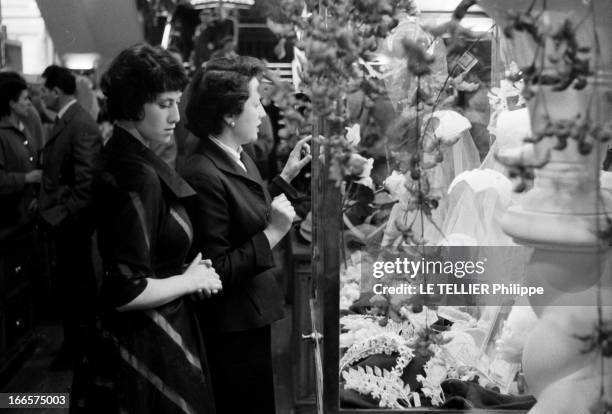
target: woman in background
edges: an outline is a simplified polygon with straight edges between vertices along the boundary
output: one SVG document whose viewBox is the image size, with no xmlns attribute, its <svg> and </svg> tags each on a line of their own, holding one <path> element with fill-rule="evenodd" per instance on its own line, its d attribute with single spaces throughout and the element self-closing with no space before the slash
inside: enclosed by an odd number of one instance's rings
<svg viewBox="0 0 612 414">
<path fill-rule="evenodd" d="M 105 270 L 102 292 L 104 312 L 102 318 L 103 332 L 113 345 L 109 351 L 111 364 L 106 367 L 111 374 L 116 392 L 117 411 L 133 413 L 214 413 L 214 404 L 207 376 L 206 359 L 195 316 L 186 297 L 194 293 L 215 294 L 221 290 L 220 279 L 212 267 L 198 254 L 186 269 L 183 264 L 192 241 L 192 228 L 182 202 L 195 193 L 169 166 L 148 148 L 151 143 L 168 141 L 179 118 L 178 104 L 187 81 L 183 68 L 166 50 L 145 45 L 137 45 L 120 52 L 102 78 L 101 87 L 108 100 L 108 111 L 115 124 L 113 134 L 102 151 L 100 168 L 94 186 L 95 203 L 99 244 Z"/>
<path fill-rule="evenodd" d="M 34 212 L 36 208 L 36 195 L 34 185 L 41 182 L 41 170 L 37 168 L 38 152 L 42 143 L 37 144 L 28 128 L 21 120 L 28 117 L 31 106 L 28 95 L 28 88 L 24 79 L 15 72 L 1 72 L 0 77 L 0 243 L 24 229 L 32 221 Z"/>
<path fill-rule="evenodd" d="M 187 128 L 199 138 L 198 148 L 186 164 L 184 174 L 198 194 L 187 206 L 194 228 L 193 252 L 204 251 L 211 259 L 223 282 L 224 292 L 201 304 L 198 313 L 205 340 L 218 413 L 241 413 L 274 414 L 275 410 L 271 355 L 270 324 L 283 317 L 283 296 L 276 282 L 272 249 L 290 229 L 295 213 L 283 191 L 291 197 L 296 193 L 289 183 L 310 160 L 307 138 L 300 141 L 293 150 L 283 171 L 266 187 L 253 161 L 242 149 L 242 145 L 254 142 L 264 113 L 258 89 L 264 66 L 258 59 L 244 57 L 211 59 L 195 76 L 190 87 L 187 109 Z M 307 155 L 299 155 L 303 149 Z"/>
</svg>

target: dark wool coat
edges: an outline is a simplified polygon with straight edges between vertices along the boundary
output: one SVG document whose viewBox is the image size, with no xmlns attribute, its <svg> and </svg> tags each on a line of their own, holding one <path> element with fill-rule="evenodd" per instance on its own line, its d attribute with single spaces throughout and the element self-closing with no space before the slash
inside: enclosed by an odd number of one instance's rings
<svg viewBox="0 0 612 414">
<path fill-rule="evenodd" d="M 115 131 L 103 150 L 100 165 L 94 183 L 94 203 L 99 245 L 105 269 L 102 291 L 103 304 L 105 309 L 102 319 L 105 335 L 111 339 L 112 346 L 107 351 L 109 373 L 115 383 L 120 411 L 134 413 L 214 413 L 214 402 L 209 382 L 205 352 L 194 312 L 188 297 L 182 297 L 153 309 L 118 312 L 113 308 L 130 302 L 144 291 L 148 283 L 147 278 L 161 279 L 182 274 L 186 257 L 193 237 L 191 224 L 183 206 L 184 200 L 194 194 L 193 190 L 163 161 L 124 129 L 115 125 Z"/>
<path fill-rule="evenodd" d="M 183 175 L 198 195 L 186 205 L 194 228 L 194 242 L 192 246 L 192 256 L 201 251 L 204 258 L 210 258 L 223 283 L 223 291 L 208 301 L 202 302 L 198 315 L 205 330 L 230 332 L 259 328 L 283 317 L 283 295 L 275 279 L 273 255 L 268 241 L 263 232 L 269 221 L 271 198 L 283 192 L 296 197 L 295 190 L 279 177 L 275 177 L 268 189 L 262 180 L 253 160 L 243 151 L 241 155 L 248 172 L 246 172 L 217 145 L 209 139 L 203 139 L 194 153 L 186 163 Z"/>
</svg>

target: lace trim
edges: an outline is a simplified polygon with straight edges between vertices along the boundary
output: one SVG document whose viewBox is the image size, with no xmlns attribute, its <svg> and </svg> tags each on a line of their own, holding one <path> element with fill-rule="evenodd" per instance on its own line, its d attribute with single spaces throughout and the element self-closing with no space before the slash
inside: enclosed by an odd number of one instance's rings
<svg viewBox="0 0 612 414">
<path fill-rule="evenodd" d="M 373 367 L 367 366 L 348 369 L 341 374 L 346 382 L 344 388 L 354 390 L 362 394 L 370 395 L 379 401 L 379 406 L 390 408 L 421 407 L 421 402 L 418 393 L 410 391 L 410 385 L 405 385 L 398 374 L 394 371 L 382 370 L 378 367 Z"/>
</svg>

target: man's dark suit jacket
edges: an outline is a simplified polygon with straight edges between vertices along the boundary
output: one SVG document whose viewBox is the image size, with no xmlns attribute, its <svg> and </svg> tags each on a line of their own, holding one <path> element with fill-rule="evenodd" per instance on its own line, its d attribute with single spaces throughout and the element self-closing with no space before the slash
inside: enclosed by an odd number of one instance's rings
<svg viewBox="0 0 612 414">
<path fill-rule="evenodd" d="M 269 222 L 271 198 L 283 192 L 294 195 L 295 190 L 280 177 L 276 177 L 267 189 L 253 161 L 243 150 L 241 158 L 247 169 L 247 173 L 219 147 L 209 139 L 203 139 L 185 165 L 183 175 L 198 195 L 187 204 L 194 231 L 194 241 L 192 245 L 192 257 L 201 251 L 204 258 L 210 258 L 223 283 L 223 292 L 201 302 L 198 313 L 205 331 L 219 331 L 226 332 L 247 330 L 264 326 L 283 317 L 283 296 L 274 276 L 274 261 L 269 243 L 263 232 Z"/>
<path fill-rule="evenodd" d="M 57 226 L 69 215 L 73 217 L 80 217 L 90 206 L 92 194 L 91 187 L 95 161 L 101 147 L 101 137 L 96 123 L 93 119 L 78 103 L 74 103 L 67 110 L 52 129 L 42 152 L 43 174 L 40 193 L 39 210 L 43 219 L 52 226 Z"/>
</svg>

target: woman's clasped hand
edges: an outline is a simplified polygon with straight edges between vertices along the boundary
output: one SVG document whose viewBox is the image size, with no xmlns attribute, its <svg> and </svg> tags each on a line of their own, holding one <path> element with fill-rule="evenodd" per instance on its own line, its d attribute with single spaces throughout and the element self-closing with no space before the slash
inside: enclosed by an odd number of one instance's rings
<svg viewBox="0 0 612 414">
<path fill-rule="evenodd" d="M 219 276 L 214 269 L 210 260 L 202 260 L 202 253 L 198 253 L 182 275 L 192 283 L 192 292 L 197 293 L 200 298 L 204 297 L 208 298 L 222 290 L 222 284 Z"/>
<path fill-rule="evenodd" d="M 287 198 L 285 194 L 280 194 L 272 200 L 270 208 L 271 210 L 269 223 L 265 230 L 263 231 L 269 242 L 271 247 L 274 247 L 287 233 L 290 229 L 296 214 L 291 202 Z"/>
</svg>

